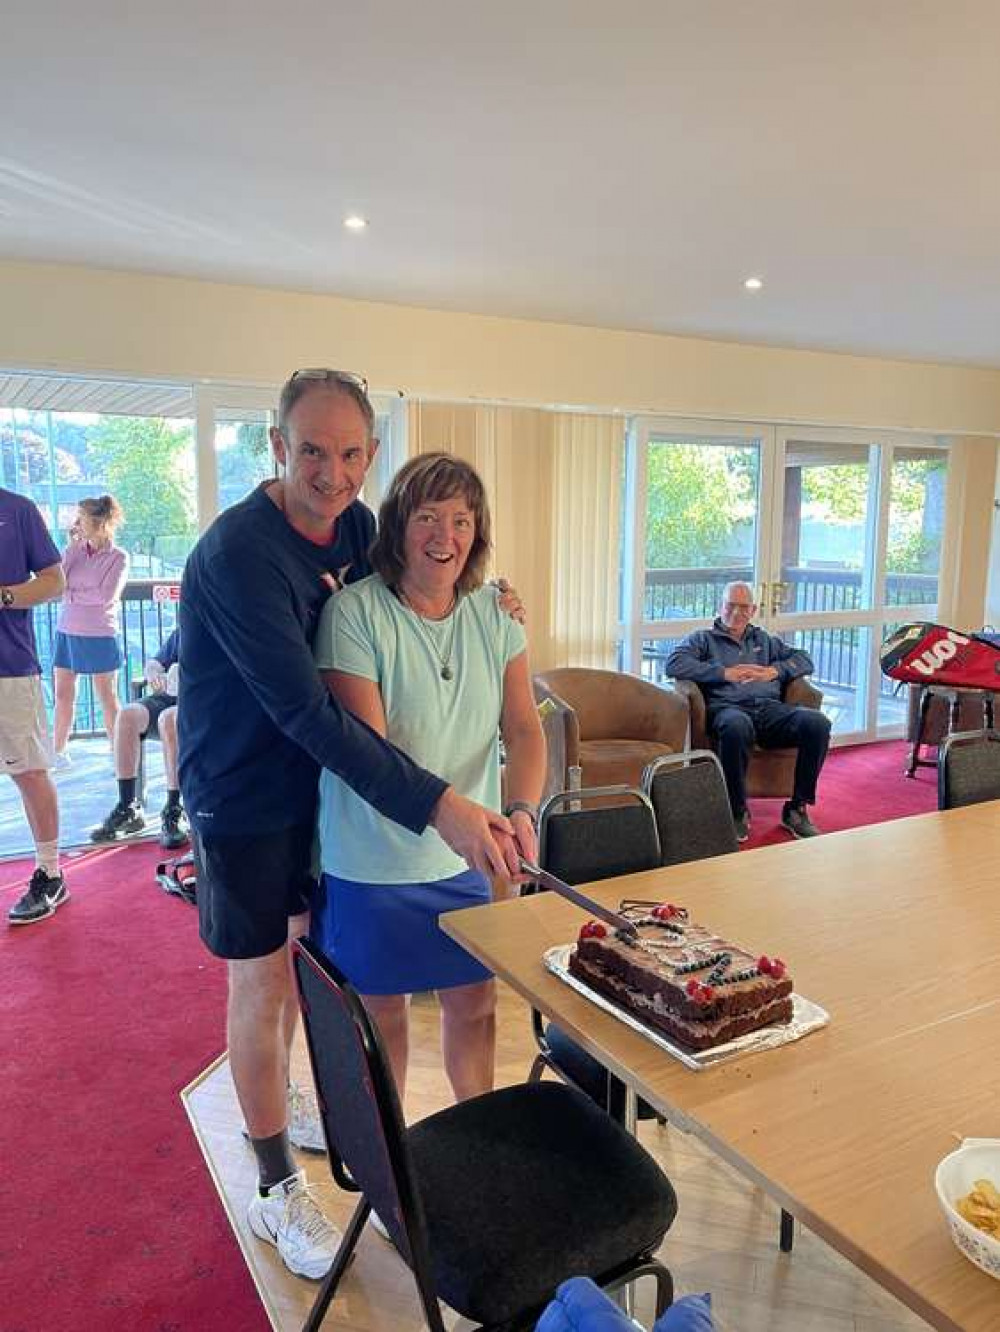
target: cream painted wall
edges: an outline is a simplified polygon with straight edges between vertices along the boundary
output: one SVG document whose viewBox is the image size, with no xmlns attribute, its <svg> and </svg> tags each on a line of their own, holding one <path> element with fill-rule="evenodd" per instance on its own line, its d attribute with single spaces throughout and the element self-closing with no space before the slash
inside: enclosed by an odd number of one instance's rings
<svg viewBox="0 0 1000 1332">
<path fill-rule="evenodd" d="M 1000 371 L 892 361 L 443 312 L 313 295 L 70 266 L 0 263 L 0 367 L 276 384 L 296 365 L 333 364 L 362 371 L 376 389 L 398 389 L 423 398 L 473 399 L 770 421 L 906 428 L 965 435 L 1000 433 Z"/>
<path fill-rule="evenodd" d="M 400 389 L 413 397 L 576 406 L 718 418 L 921 430 L 960 436 L 948 498 L 949 540 L 942 580 L 942 611 L 964 628 L 984 620 L 997 448 L 994 436 L 1000 434 L 1000 370 L 911 363 L 442 312 L 322 296 L 70 266 L 0 263 L 0 367 L 276 386 L 297 365 L 330 364 L 360 370 L 378 390 Z"/>
</svg>

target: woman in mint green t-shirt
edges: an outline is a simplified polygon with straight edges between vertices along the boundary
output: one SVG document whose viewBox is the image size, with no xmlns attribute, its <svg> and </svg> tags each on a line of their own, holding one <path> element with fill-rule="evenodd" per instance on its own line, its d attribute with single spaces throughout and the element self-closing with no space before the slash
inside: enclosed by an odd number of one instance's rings
<svg viewBox="0 0 1000 1332">
<path fill-rule="evenodd" d="M 499 608 L 497 591 L 482 581 L 490 544 L 490 517 L 481 480 L 469 465 L 444 453 L 411 459 L 394 478 L 379 514 L 379 534 L 370 556 L 376 574 L 346 588 L 327 602 L 316 638 L 316 660 L 337 700 L 466 797 L 498 810 L 500 803 L 500 737 L 506 752 L 506 807 L 523 857 L 536 858 L 535 818 L 544 775 L 545 747 L 532 693 L 523 628 Z M 491 974 L 437 927 L 440 913 L 490 901 L 490 883 L 453 853 L 431 827 L 418 836 L 387 820 L 331 772 L 323 770 L 320 791 L 321 884 L 310 931 L 362 995 L 381 1028 L 402 1098 L 407 1067 L 409 995 L 434 989 L 440 998 L 444 1063 L 457 1100 L 479 1094 L 493 1087 L 496 995 Z"/>
</svg>

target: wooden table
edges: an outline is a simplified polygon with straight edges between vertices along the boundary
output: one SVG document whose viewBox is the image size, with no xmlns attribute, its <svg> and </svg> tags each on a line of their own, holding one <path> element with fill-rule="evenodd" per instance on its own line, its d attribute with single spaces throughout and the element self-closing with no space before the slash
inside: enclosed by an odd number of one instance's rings
<svg viewBox="0 0 1000 1332">
<path fill-rule="evenodd" d="M 993 1332 L 1000 1327 L 1000 1284 L 971 1265 L 952 1245 L 932 1187 L 935 1164 L 956 1145 L 955 1137 L 1000 1135 L 1000 801 L 620 878 L 586 890 L 612 907 L 623 897 L 679 902 L 725 937 L 788 960 L 798 991 L 830 1011 L 831 1025 L 789 1046 L 697 1072 L 687 1069 L 547 972 L 539 959 L 549 947 L 574 940 L 585 914 L 552 893 L 449 914 L 441 924 L 456 939 L 678 1126 L 693 1133 L 933 1326 L 951 1332 Z"/>
</svg>

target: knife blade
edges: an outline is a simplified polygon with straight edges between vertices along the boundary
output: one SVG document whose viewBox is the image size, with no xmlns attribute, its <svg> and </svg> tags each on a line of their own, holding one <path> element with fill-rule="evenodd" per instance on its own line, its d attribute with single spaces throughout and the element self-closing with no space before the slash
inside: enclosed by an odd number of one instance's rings
<svg viewBox="0 0 1000 1332">
<path fill-rule="evenodd" d="M 557 893 L 621 933 L 633 938 L 638 938 L 638 932 L 635 925 L 625 917 L 600 904 L 554 875 L 522 858 L 520 862 L 520 869 L 543 887 Z"/>
</svg>

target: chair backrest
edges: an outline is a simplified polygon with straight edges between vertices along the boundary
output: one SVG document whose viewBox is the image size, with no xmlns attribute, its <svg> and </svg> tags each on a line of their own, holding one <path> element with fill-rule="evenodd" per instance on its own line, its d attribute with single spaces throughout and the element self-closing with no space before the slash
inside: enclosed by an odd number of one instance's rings
<svg viewBox="0 0 1000 1332">
<path fill-rule="evenodd" d="M 559 792 L 544 803 L 539 817 L 539 855 L 541 867 L 570 884 L 577 884 L 655 868 L 660 864 L 660 848 L 653 808 L 647 796 L 640 789 L 622 785 Z M 612 799 L 615 804 L 600 803 Z"/>
<path fill-rule="evenodd" d="M 649 764 L 643 774 L 642 787 L 649 797 L 655 814 L 661 850 L 661 864 L 670 865 L 712 857 L 737 851 L 738 843 L 721 764 L 713 751 L 695 750 L 686 753 L 662 757 Z"/>
<path fill-rule="evenodd" d="M 318 1103 L 334 1176 L 343 1186 L 345 1165 L 353 1184 L 377 1213 L 422 1287 L 433 1291 L 426 1241 L 425 1219 L 415 1175 L 405 1140 L 404 1121 L 395 1084 L 377 1030 L 360 999 L 342 973 L 306 938 L 294 943 L 293 961 Z"/>
<path fill-rule="evenodd" d="M 939 749 L 938 768 L 938 809 L 948 809 L 1000 798 L 1000 732 L 994 730 L 973 731 L 952 734 Z"/>
<path fill-rule="evenodd" d="M 678 752 L 683 747 L 688 723 L 687 705 L 671 690 L 662 688 L 630 674 L 596 668 L 562 667 L 537 673 L 534 682 L 559 698 L 576 713 L 580 741 L 631 740 L 660 743 Z"/>
</svg>

